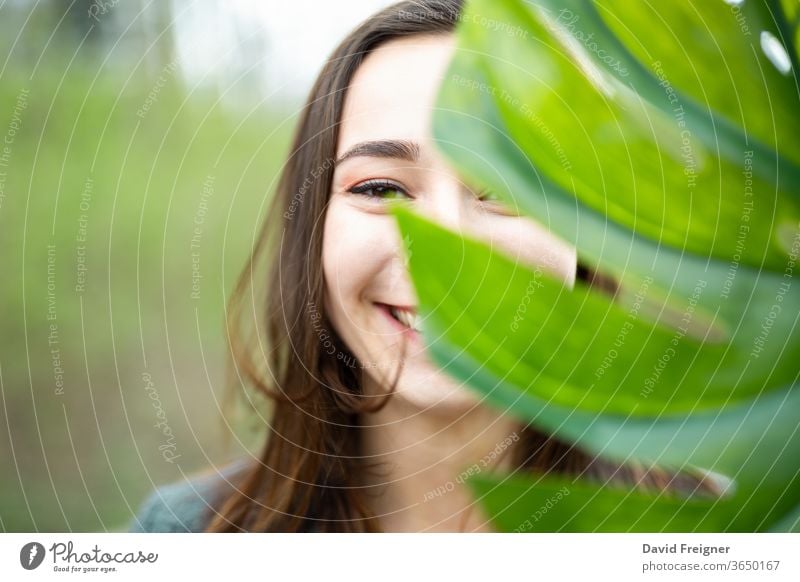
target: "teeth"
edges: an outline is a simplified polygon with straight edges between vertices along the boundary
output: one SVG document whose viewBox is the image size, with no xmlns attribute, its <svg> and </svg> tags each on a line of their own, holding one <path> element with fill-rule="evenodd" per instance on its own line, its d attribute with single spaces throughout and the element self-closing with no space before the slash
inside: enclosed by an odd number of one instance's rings
<svg viewBox="0 0 800 582">
<path fill-rule="evenodd" d="M 418 315 L 409 311 L 397 309 L 393 307 L 390 309 L 392 316 L 404 325 L 416 331 L 420 331 L 420 319 Z"/>
</svg>

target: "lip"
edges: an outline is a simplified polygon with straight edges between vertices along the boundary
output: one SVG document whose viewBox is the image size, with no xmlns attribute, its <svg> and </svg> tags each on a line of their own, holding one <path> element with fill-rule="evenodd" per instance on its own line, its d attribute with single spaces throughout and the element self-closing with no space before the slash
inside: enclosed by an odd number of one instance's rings
<svg viewBox="0 0 800 582">
<path fill-rule="evenodd" d="M 420 333 L 410 328 L 405 326 L 393 317 L 390 312 L 390 308 L 403 309 L 415 311 L 415 307 L 411 306 L 392 305 L 376 302 L 374 304 L 379 311 L 381 311 L 386 320 L 390 323 L 393 329 L 397 332 L 402 334 L 406 337 L 413 341 L 420 341 Z"/>
</svg>

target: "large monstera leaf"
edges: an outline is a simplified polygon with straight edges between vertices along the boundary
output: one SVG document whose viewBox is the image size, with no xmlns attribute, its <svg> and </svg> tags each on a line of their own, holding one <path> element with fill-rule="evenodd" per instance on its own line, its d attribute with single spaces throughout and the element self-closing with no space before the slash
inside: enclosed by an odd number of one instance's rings
<svg viewBox="0 0 800 582">
<path fill-rule="evenodd" d="M 714 500 L 655 495 L 584 480 L 566 485 L 571 494 L 553 501 L 554 492 L 565 486 L 560 478 L 481 475 L 469 481 L 499 528 L 508 531 L 752 531 L 795 528 L 800 508 L 800 283 L 795 278 L 800 245 L 800 103 L 798 92 L 798 11 L 792 2 L 671 2 L 475 0 L 468 2 L 457 32 L 458 47 L 440 91 L 433 127 L 437 145 L 468 180 L 490 190 L 577 247 L 579 259 L 620 284 L 614 297 L 579 283 L 573 288 L 478 241 L 452 233 L 400 207 L 395 212 L 406 240 L 416 251 L 409 257 L 429 353 L 443 369 L 481 392 L 491 402 L 540 428 L 608 460 L 715 472 L 731 481 L 725 497 Z"/>
</svg>

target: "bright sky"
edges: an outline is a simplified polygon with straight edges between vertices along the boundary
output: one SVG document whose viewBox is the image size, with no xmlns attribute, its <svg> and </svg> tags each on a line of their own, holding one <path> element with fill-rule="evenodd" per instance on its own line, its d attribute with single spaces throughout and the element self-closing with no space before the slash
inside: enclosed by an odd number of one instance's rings
<svg viewBox="0 0 800 582">
<path fill-rule="evenodd" d="M 246 69 L 253 66 L 260 72 L 267 93 L 278 90 L 278 98 L 296 100 L 304 97 L 325 59 L 342 38 L 364 19 L 384 6 L 392 4 L 393 0 L 205 0 L 201 2 L 190 0 L 173 0 L 176 28 L 176 44 L 184 73 L 193 84 L 207 75 L 206 81 L 220 84 L 222 91 Z"/>
</svg>

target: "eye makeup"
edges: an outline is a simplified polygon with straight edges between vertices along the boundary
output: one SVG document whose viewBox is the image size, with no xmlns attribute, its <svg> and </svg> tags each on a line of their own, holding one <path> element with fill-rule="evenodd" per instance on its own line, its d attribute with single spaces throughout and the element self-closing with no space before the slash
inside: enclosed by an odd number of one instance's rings
<svg viewBox="0 0 800 582">
<path fill-rule="evenodd" d="M 385 179 L 369 179 L 346 188 L 346 192 L 357 195 L 370 202 L 380 203 L 386 200 L 413 200 L 414 196 L 408 193 L 407 189 L 395 182 Z M 475 193 L 475 200 L 483 210 L 495 214 L 506 216 L 517 216 L 518 214 L 508 207 L 506 203 L 499 198 L 491 190 L 485 189 Z"/>
<path fill-rule="evenodd" d="M 499 199 L 491 190 L 486 189 L 479 191 L 476 195 L 477 199 L 482 202 L 488 202 L 499 201 Z"/>
<path fill-rule="evenodd" d="M 371 179 L 357 184 L 349 188 L 347 192 L 360 195 L 372 200 L 380 200 L 406 198 L 412 198 L 405 189 L 397 184 L 387 180 L 379 179 Z"/>
<path fill-rule="evenodd" d="M 475 195 L 478 202 L 485 211 L 504 216 L 511 216 L 509 217 L 519 216 L 519 214 L 509 207 L 507 203 L 488 189 L 483 189 Z"/>
</svg>

